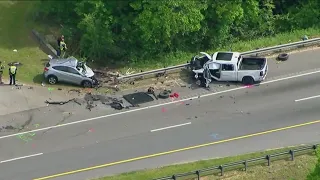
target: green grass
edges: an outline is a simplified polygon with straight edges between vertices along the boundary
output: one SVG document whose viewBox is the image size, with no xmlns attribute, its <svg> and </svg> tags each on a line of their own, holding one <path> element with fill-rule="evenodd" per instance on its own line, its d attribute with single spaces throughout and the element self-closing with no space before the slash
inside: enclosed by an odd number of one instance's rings
<svg viewBox="0 0 320 180">
<path fill-rule="evenodd" d="M 272 161 L 270 167 L 266 167 L 265 165 L 249 166 L 248 171 L 244 172 L 240 170 L 226 171 L 223 177 L 219 177 L 218 175 L 213 175 L 200 178 L 203 180 L 224 179 L 232 180 L 237 179 L 255 180 L 258 179 L 262 180 L 273 179 L 297 179 L 301 180 L 305 178 L 311 169 L 312 170 L 316 164 L 317 156 L 310 154 L 299 156 L 295 158 L 295 161 L 289 161 L 289 159 L 282 160 L 276 161 Z M 223 164 L 236 161 L 259 157 L 274 153 L 281 152 L 294 148 L 290 148 L 285 148 L 273 150 L 270 150 L 262 152 L 258 152 L 231 157 L 222 158 L 209 160 L 204 160 L 190 163 L 175 165 L 167 166 L 155 169 L 137 171 L 125 173 L 118 175 L 95 179 L 98 180 L 149 180 L 166 176 L 172 176 L 173 174 L 182 173 L 193 171 L 199 169 L 206 168 Z M 192 177 L 186 178 L 191 180 Z"/>
<path fill-rule="evenodd" d="M 32 21 L 31 14 L 34 6 L 37 1 L 0 1 L 0 60 L 6 63 L 14 61 L 19 61 L 24 65 L 19 68 L 17 78 L 18 80 L 27 84 L 38 83 L 42 80 L 42 74 L 44 62 L 47 60 L 47 54 L 40 50 L 38 42 L 35 41 L 31 34 L 31 30 L 35 29 L 44 35 L 50 34 L 59 35 L 60 27 L 55 27 L 51 24 L 36 23 Z M 258 48 L 298 41 L 306 34 L 311 38 L 320 36 L 320 28 L 311 28 L 304 30 L 299 30 L 288 33 L 279 34 L 273 37 L 267 37 L 245 42 L 238 42 L 232 45 L 232 50 L 241 52 Z M 184 63 L 189 60 L 196 54 L 180 52 L 180 53 L 171 54 L 166 56 L 160 61 L 156 63 L 149 63 L 152 61 L 144 61 L 129 65 L 137 72 L 140 70 L 146 70 Z M 228 50 L 229 46 L 224 49 L 215 49 L 209 50 L 206 52 L 214 52 L 220 50 Z M 118 70 L 123 73 L 129 68 L 125 67 Z M 7 66 L 4 75 L 6 79 L 8 77 Z M 17 52 L 12 51 L 17 48 Z"/>
<path fill-rule="evenodd" d="M 242 41 L 232 44 L 232 51 L 243 52 L 253 50 L 259 48 L 267 47 L 299 41 L 300 41 L 304 35 L 308 35 L 309 39 L 313 38 L 320 37 L 320 28 L 310 28 L 303 30 L 298 30 L 286 33 L 279 34 L 275 36 L 271 37 L 266 37 L 249 41 Z M 168 55 L 161 60 L 156 63 L 149 63 L 155 61 L 150 60 L 150 61 L 139 62 L 129 66 L 137 71 L 142 70 L 148 70 L 157 68 L 161 68 L 165 66 L 169 66 L 181 64 L 185 63 L 191 59 L 196 54 L 181 52 L 177 53 Z M 219 49 L 213 49 L 207 50 L 205 51 L 211 53 L 219 51 L 228 50 L 229 52 L 230 47 L 226 47 Z M 120 70 L 123 74 L 129 67 L 125 67 Z"/>
<path fill-rule="evenodd" d="M 18 69 L 17 80 L 22 82 L 29 83 L 38 83 L 42 76 L 40 75 L 43 71 L 43 61 L 48 58 L 46 54 L 40 49 L 37 42 L 33 40 L 31 30 L 34 25 L 30 19 L 28 19 L 30 10 L 32 8 L 34 1 L 0 1 L 0 60 L 5 62 L 6 68 L 4 74 L 5 78 L 9 77 L 8 76 L 8 68 L 7 64 L 10 62 L 17 61 L 22 63 L 23 65 Z M 12 51 L 16 48 L 17 52 Z"/>
</svg>

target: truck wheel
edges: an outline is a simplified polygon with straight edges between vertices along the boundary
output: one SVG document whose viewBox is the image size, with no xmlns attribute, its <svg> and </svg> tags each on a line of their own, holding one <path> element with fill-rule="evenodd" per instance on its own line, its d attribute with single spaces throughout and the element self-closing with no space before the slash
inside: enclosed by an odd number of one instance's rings
<svg viewBox="0 0 320 180">
<path fill-rule="evenodd" d="M 165 99 L 169 98 L 171 92 L 168 90 L 164 90 L 159 93 L 158 97 L 162 99 Z"/>
<path fill-rule="evenodd" d="M 243 76 L 242 83 L 245 85 L 253 85 L 254 83 L 254 79 L 252 77 L 248 76 L 244 77 Z"/>
<path fill-rule="evenodd" d="M 289 56 L 288 54 L 284 53 L 280 54 L 279 54 L 277 58 L 279 61 L 284 61 L 288 60 Z"/>
</svg>

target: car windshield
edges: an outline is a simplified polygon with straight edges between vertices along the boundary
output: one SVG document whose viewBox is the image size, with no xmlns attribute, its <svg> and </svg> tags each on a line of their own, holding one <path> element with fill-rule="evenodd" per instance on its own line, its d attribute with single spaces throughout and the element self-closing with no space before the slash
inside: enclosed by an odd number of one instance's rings
<svg viewBox="0 0 320 180">
<path fill-rule="evenodd" d="M 87 67 L 84 62 L 78 62 L 77 65 L 77 69 L 81 74 L 85 75 L 87 72 Z"/>
</svg>

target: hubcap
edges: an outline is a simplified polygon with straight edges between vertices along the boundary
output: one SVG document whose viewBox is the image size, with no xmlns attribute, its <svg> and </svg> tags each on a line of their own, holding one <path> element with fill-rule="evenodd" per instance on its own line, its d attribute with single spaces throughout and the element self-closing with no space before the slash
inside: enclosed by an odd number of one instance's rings
<svg viewBox="0 0 320 180">
<path fill-rule="evenodd" d="M 50 84 L 55 84 L 56 82 L 55 78 L 50 78 L 49 81 Z"/>
</svg>

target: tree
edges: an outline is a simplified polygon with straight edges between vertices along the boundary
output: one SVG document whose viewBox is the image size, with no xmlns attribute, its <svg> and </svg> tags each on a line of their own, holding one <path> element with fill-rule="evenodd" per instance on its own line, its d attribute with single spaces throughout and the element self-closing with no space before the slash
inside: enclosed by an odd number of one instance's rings
<svg viewBox="0 0 320 180">
<path fill-rule="evenodd" d="M 39 4 L 36 12 L 38 19 L 48 21 L 59 26 L 63 25 L 62 32 L 66 36 L 70 49 L 79 50 L 80 55 L 97 61 L 111 63 L 119 62 L 124 63 L 142 61 L 153 59 L 158 60 L 170 53 L 183 52 L 193 52 L 204 51 L 208 49 L 230 46 L 236 41 L 255 39 L 265 36 L 273 35 L 280 32 L 287 32 L 296 29 L 308 28 L 314 26 L 319 26 L 320 10 L 320 0 L 314 0 L 192 0 L 101 0 L 89 1 L 85 0 L 71 1 L 64 1 L 42 0 Z"/>
<path fill-rule="evenodd" d="M 166 0 L 156 1 L 142 0 L 138 0 L 131 4 L 135 11 L 140 12 L 134 20 L 134 24 L 138 29 L 137 33 L 140 34 L 140 39 L 136 42 L 139 42 L 143 50 L 155 54 L 174 51 L 184 47 L 183 39 L 191 38 L 187 36 L 191 33 L 199 31 L 201 27 L 201 22 L 205 19 L 201 11 L 207 8 L 206 4 L 200 1 L 192 0 Z"/>
</svg>

